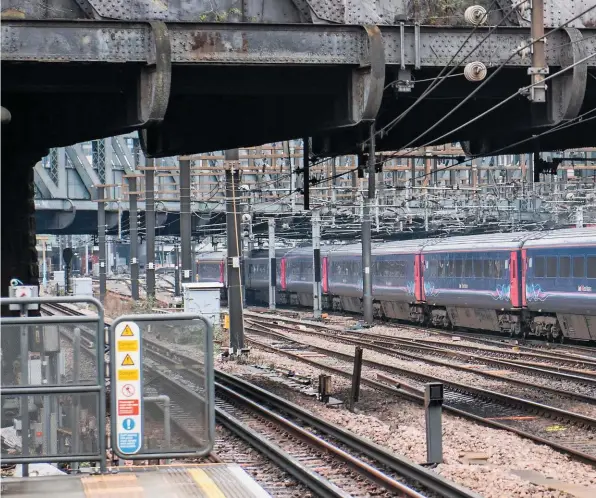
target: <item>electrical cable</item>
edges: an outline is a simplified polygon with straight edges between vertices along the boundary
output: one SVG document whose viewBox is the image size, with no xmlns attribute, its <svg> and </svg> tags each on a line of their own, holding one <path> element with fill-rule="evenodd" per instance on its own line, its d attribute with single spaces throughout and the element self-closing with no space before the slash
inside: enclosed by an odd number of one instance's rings
<svg viewBox="0 0 596 498">
<path fill-rule="evenodd" d="M 423 132 L 407 144 L 401 148 L 407 148 L 426 135 L 453 114 L 480 91 L 486 84 L 500 72 L 503 67 L 522 51 L 533 46 L 537 42 L 542 40 L 563 28 L 570 23 L 586 14 L 596 8 L 595 4 L 582 12 L 536 39 L 531 41 L 526 45 L 517 49 L 503 62 L 481 83 L 463 100 L 429 128 Z M 376 132 L 383 133 L 390 131 L 393 125 L 389 123 Z"/>
</svg>

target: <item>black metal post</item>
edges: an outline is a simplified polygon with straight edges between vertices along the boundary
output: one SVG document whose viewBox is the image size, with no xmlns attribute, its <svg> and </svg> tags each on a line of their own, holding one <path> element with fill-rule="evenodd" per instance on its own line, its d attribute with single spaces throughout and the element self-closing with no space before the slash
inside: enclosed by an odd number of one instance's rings
<svg viewBox="0 0 596 498">
<path fill-rule="evenodd" d="M 367 325 L 373 326 L 373 305 L 371 268 L 372 264 L 371 247 L 371 228 L 370 205 L 375 196 L 375 127 L 373 122 L 370 127 L 370 135 L 368 165 L 368 194 L 364 199 L 362 227 L 362 261 L 363 283 L 363 302 L 364 320 Z"/>
<path fill-rule="evenodd" d="M 138 196 L 137 189 L 137 181 L 136 177 L 128 177 L 129 195 L 129 223 L 130 229 L 129 233 L 130 239 L 130 263 L 131 285 L 131 296 L 133 300 L 139 300 L 139 274 L 138 251 L 138 235 L 137 200 Z"/>
<path fill-rule="evenodd" d="M 155 163 L 154 159 L 147 159 L 147 168 L 145 171 L 145 201 L 146 205 L 145 214 L 146 236 L 146 286 L 148 299 L 155 298 L 155 227 L 156 223 L 155 212 L 155 171 L 154 167 Z"/>
<path fill-rule="evenodd" d="M 439 382 L 432 382 L 425 385 L 425 393 L 424 398 L 427 445 L 427 463 L 432 464 L 437 464 L 442 463 L 443 459 L 442 454 L 442 407 L 444 395 L 443 394 L 443 384 Z"/>
<path fill-rule="evenodd" d="M 182 279 L 182 283 L 188 283 L 192 282 L 192 262 L 191 239 L 191 199 L 190 195 L 191 183 L 191 160 L 184 159 L 179 161 L 180 165 L 180 227 L 181 249 L 181 266 L 182 270 L 181 275 Z"/>
<path fill-rule="evenodd" d="M 310 145 L 309 138 L 305 137 L 303 140 L 304 144 L 303 149 L 303 171 L 304 183 L 303 181 L 304 210 L 310 210 Z"/>
<path fill-rule="evenodd" d="M 98 234 L 99 256 L 99 286 L 100 300 L 103 304 L 106 294 L 106 284 L 107 280 L 106 269 L 106 220 L 105 211 L 104 188 L 103 186 L 97 186 L 98 206 Z"/>
<path fill-rule="evenodd" d="M 363 350 L 360 346 L 356 346 L 355 350 L 353 372 L 352 379 L 352 383 L 350 396 L 349 405 L 350 410 L 352 410 L 355 402 L 359 401 L 359 395 L 361 379 L 361 375 L 363 355 Z"/>
<path fill-rule="evenodd" d="M 235 354 L 240 353 L 244 346 L 243 300 L 241 270 L 241 247 L 239 242 L 241 225 L 238 191 L 239 171 L 239 154 L 238 149 L 225 150 L 226 199 L 226 212 L 227 246 L 228 256 L 227 260 L 228 280 L 228 303 L 230 318 L 230 353 Z"/>
<path fill-rule="evenodd" d="M 180 268 L 179 253 L 179 249 L 178 244 L 175 244 L 175 264 L 174 287 L 174 291 L 175 297 L 179 297 L 181 295 L 180 282 Z"/>
</svg>

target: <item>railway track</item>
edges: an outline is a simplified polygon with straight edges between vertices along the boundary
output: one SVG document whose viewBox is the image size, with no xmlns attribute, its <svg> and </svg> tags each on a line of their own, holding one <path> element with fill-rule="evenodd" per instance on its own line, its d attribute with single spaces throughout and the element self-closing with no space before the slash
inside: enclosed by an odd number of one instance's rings
<svg viewBox="0 0 596 498">
<path fill-rule="evenodd" d="M 361 331 L 351 333 L 345 330 L 331 329 L 326 325 L 306 323 L 308 329 L 304 329 L 305 323 L 295 320 L 285 319 L 291 325 L 280 323 L 282 319 L 276 319 L 276 327 L 293 333 L 297 331 L 295 323 L 300 323 L 303 327 L 299 332 L 305 335 L 311 335 L 346 344 L 357 345 L 385 354 L 409 361 L 414 360 L 462 371 L 489 378 L 501 382 L 506 382 L 525 388 L 539 389 L 545 392 L 571 400 L 592 404 L 596 404 L 596 380 L 582 375 L 575 375 L 533 367 L 475 355 L 417 345 L 416 341 L 404 341 L 392 336 L 377 334 Z M 562 381 L 572 385 L 575 392 L 555 388 L 525 380 L 520 380 L 506 375 L 506 372 L 516 371 L 535 379 L 551 379 L 560 383 Z M 254 323 L 255 317 L 250 315 L 246 318 L 248 323 Z M 316 332 L 314 328 L 322 329 L 326 332 Z"/>
<path fill-rule="evenodd" d="M 253 385 L 221 372 L 216 372 L 216 416 L 218 423 L 259 450 L 297 480 L 319 496 L 347 497 L 352 496 L 404 496 L 413 498 L 442 496 L 449 497 L 476 497 L 479 496 L 413 463 L 389 453 L 376 445 L 328 423 L 290 403 Z M 197 401 L 202 399 L 203 390 L 202 377 L 195 372 L 202 359 L 183 354 L 152 339 L 144 337 L 144 369 L 151 378 L 144 393 L 151 396 L 166 392 L 172 397 L 171 412 L 172 420 L 191 437 L 202 431 L 205 421 L 197 420 L 196 413 Z M 63 313 L 74 314 L 69 307 L 53 308 Z"/>
<path fill-rule="evenodd" d="M 423 402 L 422 391 L 424 383 L 434 381 L 444 382 L 445 390 L 445 409 L 462 416 L 476 420 L 485 424 L 515 432 L 523 436 L 593 463 L 596 462 L 596 443 L 594 439 L 596 428 L 596 419 L 528 400 L 435 377 L 369 360 L 364 360 L 363 366 L 397 376 L 394 384 L 401 386 L 392 393 L 419 402 Z M 245 328 L 250 334 L 246 339 L 261 348 L 287 356 L 293 359 L 340 373 L 345 377 L 351 377 L 350 373 L 301 356 L 300 352 L 311 351 L 346 362 L 350 371 L 353 360 L 353 355 L 342 353 L 297 340 L 275 330 L 278 324 L 271 324 L 273 320 L 281 322 L 288 319 L 280 317 L 261 317 L 258 324 L 253 323 Z M 273 338 L 269 343 L 256 339 L 255 335 Z M 372 387 L 379 388 L 378 383 L 367 377 L 366 382 Z M 305 330 L 297 329 L 293 319 L 294 333 L 305 333 Z M 566 424 L 562 431 L 561 424 Z M 403 380 L 406 384 L 399 384 Z"/>
</svg>

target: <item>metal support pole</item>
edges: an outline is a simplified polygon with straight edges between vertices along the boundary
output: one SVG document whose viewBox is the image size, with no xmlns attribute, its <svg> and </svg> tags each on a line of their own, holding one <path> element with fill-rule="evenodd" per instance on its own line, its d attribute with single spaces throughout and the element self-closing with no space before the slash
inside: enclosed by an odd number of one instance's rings
<svg viewBox="0 0 596 498">
<path fill-rule="evenodd" d="M 530 88 L 530 101 L 535 102 L 542 103 L 546 101 L 546 85 L 542 82 L 548 73 L 548 68 L 546 64 L 544 30 L 544 0 L 531 0 L 531 38 L 533 42 L 531 47 L 532 57 L 532 67 L 527 70 L 531 77 L 531 82 L 534 86 Z"/>
<path fill-rule="evenodd" d="M 128 177 L 129 195 L 129 204 L 130 246 L 130 263 L 131 285 L 131 296 L 133 300 L 139 300 L 139 275 L 138 252 L 138 229 L 137 206 L 137 200 L 138 196 L 137 191 L 137 181 L 136 177 Z"/>
<path fill-rule="evenodd" d="M 26 386 L 29 384 L 29 357 L 28 328 L 25 324 L 20 327 L 20 349 L 21 385 Z M 29 396 L 24 394 L 21 398 L 20 416 L 21 414 L 21 434 L 22 454 L 23 458 L 29 456 Z M 28 465 L 23 464 L 22 469 L 22 477 L 29 477 L 29 470 Z M 27 317 L 27 305 L 21 305 L 20 317 Z"/>
<path fill-rule="evenodd" d="M 370 127 L 369 156 L 368 159 L 368 194 L 364 198 L 362 229 L 362 261 L 363 283 L 363 302 L 364 320 L 367 325 L 373 326 L 373 298 L 372 294 L 371 255 L 371 227 L 370 204 L 375 195 L 375 128 L 374 123 Z"/>
<path fill-rule="evenodd" d="M 191 164 L 190 160 L 180 160 L 180 224 L 182 283 L 188 283 L 192 282 L 192 264 L 191 241 L 191 200 L 190 196 L 191 180 Z"/>
<path fill-rule="evenodd" d="M 174 286 L 174 294 L 177 298 L 181 295 L 180 282 L 180 272 L 179 251 L 178 244 L 175 244 L 175 263 Z"/>
<path fill-rule="evenodd" d="M 310 210 L 310 150 L 310 145 L 309 138 L 307 137 L 303 139 L 304 146 L 303 147 L 303 175 L 304 179 L 303 186 L 304 206 L 304 210 Z"/>
<path fill-rule="evenodd" d="M 320 238 L 321 238 L 321 223 L 319 210 L 315 209 L 312 213 L 312 232 L 313 254 L 313 314 L 315 319 L 320 319 L 322 314 L 321 263 Z"/>
<path fill-rule="evenodd" d="M 163 403 L 164 419 L 164 430 L 165 448 L 168 449 L 171 447 L 171 401 L 169 396 L 165 395 L 160 395 L 156 396 L 147 396 L 143 398 L 144 402 L 155 402 L 153 403 L 161 402 Z M 165 463 L 169 463 L 169 459 L 168 461 Z"/>
<path fill-rule="evenodd" d="M 85 245 L 85 268 L 84 275 L 88 275 L 89 273 L 89 245 L 87 242 Z"/>
<path fill-rule="evenodd" d="M 326 374 L 319 374 L 319 383 L 318 388 L 319 400 L 324 403 L 328 403 L 329 401 L 331 390 L 331 376 Z"/>
<path fill-rule="evenodd" d="M 100 300 L 103 304 L 106 294 L 106 220 L 105 211 L 104 190 L 104 186 L 97 187 L 98 203 L 98 234 L 99 256 L 99 286 Z"/>
<path fill-rule="evenodd" d="M 268 218 L 269 245 L 269 309 L 275 309 L 276 305 L 276 262 L 275 239 L 275 218 Z"/>
<path fill-rule="evenodd" d="M 424 398 L 427 446 L 427 463 L 432 464 L 437 464 L 442 463 L 443 459 L 442 450 L 442 415 L 443 393 L 443 384 L 438 382 L 433 382 L 425 384 L 425 393 Z"/>
<path fill-rule="evenodd" d="M 352 196 L 353 212 L 354 216 L 356 216 L 358 211 L 357 201 L 358 197 L 358 178 L 357 171 L 352 171 L 350 175 L 351 175 Z M 359 161 L 360 157 L 358 157 L 355 161 Z"/>
<path fill-rule="evenodd" d="M 155 172 L 154 167 L 155 161 L 152 159 L 147 159 L 147 168 L 145 174 L 145 190 L 146 188 L 145 199 L 146 207 L 145 214 L 146 236 L 146 279 L 147 299 L 155 298 L 155 225 L 156 221 L 155 214 Z"/>
<path fill-rule="evenodd" d="M 294 165 L 294 161 L 292 161 L 290 145 L 288 141 L 283 141 L 283 153 L 288 157 L 287 161 L 289 169 L 290 179 L 290 189 L 289 193 L 291 205 L 291 212 L 293 215 L 296 211 L 296 175 Z"/>
<path fill-rule="evenodd" d="M 46 251 L 46 247 L 47 243 L 44 241 L 42 244 L 42 261 L 43 259 L 42 266 L 42 283 L 44 287 L 47 285 L 47 270 Z"/>
<path fill-rule="evenodd" d="M 241 224 L 239 204 L 239 197 L 237 196 L 239 176 L 239 154 L 238 149 L 225 150 L 226 205 L 227 250 L 228 254 L 227 262 L 228 278 L 228 303 L 230 318 L 230 354 L 239 354 L 244 347 L 244 335 L 241 256 L 240 237 Z"/>
<path fill-rule="evenodd" d="M 352 412 L 355 402 L 359 401 L 359 395 L 361 379 L 361 375 L 363 355 L 363 350 L 360 346 L 356 346 L 355 350 L 354 361 L 351 390 L 349 404 L 349 408 Z"/>
<path fill-rule="evenodd" d="M 72 453 L 77 455 L 81 452 L 80 443 L 80 395 L 76 394 L 72 396 Z M 81 332 L 80 328 L 76 327 L 73 332 L 73 384 L 78 384 L 80 380 L 80 359 L 81 337 Z M 73 468 L 78 468 L 78 463 L 73 463 Z"/>
</svg>

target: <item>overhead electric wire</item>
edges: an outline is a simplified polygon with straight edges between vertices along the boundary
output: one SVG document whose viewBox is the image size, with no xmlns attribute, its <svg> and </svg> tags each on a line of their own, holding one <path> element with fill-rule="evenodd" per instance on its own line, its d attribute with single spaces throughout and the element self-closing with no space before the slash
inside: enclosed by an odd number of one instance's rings
<svg viewBox="0 0 596 498">
<path fill-rule="evenodd" d="M 563 28 L 570 23 L 586 14 L 596 8 L 595 4 L 582 12 L 541 36 L 533 40 L 526 45 L 517 49 L 504 61 L 481 83 L 465 98 L 445 115 L 436 122 L 429 128 L 401 148 L 407 148 L 426 135 L 453 114 L 480 91 L 488 82 L 498 74 L 503 67 L 522 51 L 532 46 L 537 42 L 542 40 Z M 380 129 L 377 133 L 386 131 L 392 127 L 392 122 Z"/>
</svg>

